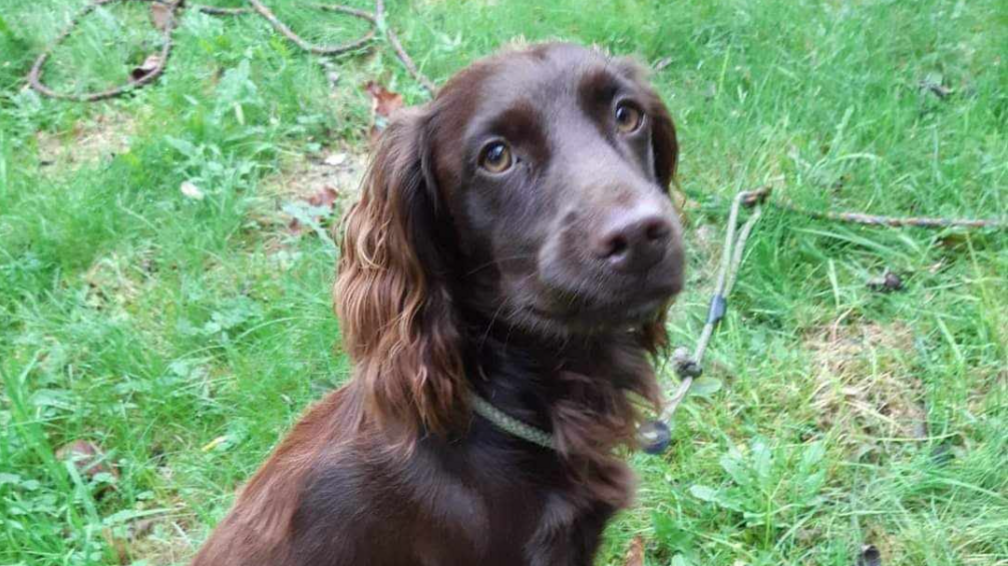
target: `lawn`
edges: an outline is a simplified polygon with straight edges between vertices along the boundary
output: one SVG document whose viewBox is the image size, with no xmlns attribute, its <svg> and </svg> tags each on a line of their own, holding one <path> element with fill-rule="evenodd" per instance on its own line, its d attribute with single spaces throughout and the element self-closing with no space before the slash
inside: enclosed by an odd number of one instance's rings
<svg viewBox="0 0 1008 566">
<path fill-rule="evenodd" d="M 234 493 L 306 407 L 349 376 L 329 295 L 337 249 L 327 232 L 355 191 L 374 118 L 367 80 L 420 104 L 428 95 L 405 71 L 386 42 L 329 61 L 303 52 L 256 16 L 214 17 L 190 8 L 182 12 L 166 73 L 152 85 L 111 101 L 89 104 L 49 100 L 22 86 L 34 58 L 83 4 L 83 0 L 2 0 L 0 30 L 0 565 L 184 564 L 233 501 Z M 628 548 L 639 536 L 649 565 L 1008 565 L 1008 231 L 862 227 L 809 218 L 769 206 L 752 235 L 726 319 L 713 338 L 702 384 L 675 413 L 672 448 L 664 456 L 632 455 L 641 480 L 637 504 L 610 526 L 598 564 L 622 565 Z M 417 0 L 390 2 L 388 19 L 421 69 L 439 83 L 473 59 L 515 40 L 567 39 L 637 56 L 657 68 L 652 77 L 677 122 L 682 150 L 679 182 L 690 256 L 687 290 L 670 312 L 672 343 L 692 347 L 704 322 L 730 200 L 737 191 L 764 185 L 803 207 L 881 214 L 1002 218 L 1008 216 L 1008 8 L 1004 0 L 741 1 Z M 45 75 L 52 87 L 69 91 L 113 86 L 160 45 L 144 2 L 125 2 L 98 9 L 53 55 Z M 360 20 L 270 0 L 276 15 L 313 42 L 352 40 L 366 28 Z M 65 462 L 72 443 L 94 447 L 99 466 Z M 903 288 L 884 293 L 866 284 L 889 270 L 901 276 Z M 661 364 L 664 384 L 675 387 L 670 364 Z"/>
</svg>

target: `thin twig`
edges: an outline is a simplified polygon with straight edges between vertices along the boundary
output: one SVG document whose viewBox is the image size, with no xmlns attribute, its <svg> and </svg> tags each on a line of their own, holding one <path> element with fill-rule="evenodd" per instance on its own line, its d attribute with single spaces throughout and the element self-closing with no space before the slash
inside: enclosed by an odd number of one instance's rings
<svg viewBox="0 0 1008 566">
<path fill-rule="evenodd" d="M 785 198 L 771 199 L 768 203 L 781 209 L 810 217 L 838 222 L 875 226 L 938 228 L 948 228 L 952 227 L 978 229 L 987 228 L 1002 230 L 1008 229 L 1008 220 L 996 219 L 981 219 L 946 217 L 887 216 L 845 211 L 839 212 L 823 211 L 802 207 Z M 762 198 L 770 194 L 772 190 L 768 187 L 763 187 L 750 192 L 750 194 Z"/>
<path fill-rule="evenodd" d="M 379 28 L 384 27 L 387 38 L 389 43 L 404 66 L 411 76 L 425 88 L 432 97 L 436 96 L 437 89 L 433 82 L 421 72 L 403 47 L 391 26 L 388 26 L 384 16 L 384 4 L 383 0 L 376 0 L 376 8 L 375 12 L 377 25 Z"/>
<path fill-rule="evenodd" d="M 200 5 L 191 6 L 200 12 L 210 15 L 219 16 L 233 16 L 244 15 L 253 13 L 253 10 L 249 8 L 229 8 L 204 5 L 200 4 Z"/>
<path fill-rule="evenodd" d="M 162 74 L 173 46 L 172 33 L 177 22 L 177 12 L 182 3 L 182 0 L 169 5 L 169 16 L 162 33 L 163 43 L 156 66 L 138 79 L 107 90 L 87 93 L 65 93 L 56 91 L 44 84 L 42 79 L 44 66 L 54 49 L 69 36 L 82 19 L 100 6 L 122 0 L 94 0 L 72 17 L 65 29 L 52 41 L 38 57 L 30 70 L 27 81 L 30 86 L 41 94 L 53 98 L 81 102 L 91 102 L 118 96 L 152 82 Z"/>
<path fill-rule="evenodd" d="M 228 8 L 197 4 L 189 5 L 193 9 L 214 16 L 234 16 L 257 13 L 269 22 L 272 27 L 303 50 L 321 56 L 339 55 L 357 50 L 365 46 L 374 39 L 377 30 L 383 31 L 398 58 L 412 77 L 416 80 L 434 97 L 437 86 L 420 71 L 399 40 L 394 30 L 385 23 L 384 1 L 376 0 L 374 13 L 365 10 L 337 4 L 317 4 L 310 6 L 319 10 L 341 13 L 362 19 L 370 24 L 370 29 L 357 39 L 340 45 L 315 45 L 305 40 L 284 23 L 260 0 L 246 0 L 252 8 Z M 163 30 L 164 42 L 156 66 L 138 79 L 103 91 L 79 94 L 58 92 L 45 85 L 42 79 L 43 68 L 55 48 L 68 37 L 84 17 L 100 6 L 121 0 L 93 0 L 72 17 L 68 25 L 38 57 L 28 75 L 27 82 L 33 89 L 48 97 L 80 102 L 90 102 L 115 97 L 153 82 L 164 72 L 173 43 L 172 38 L 184 0 L 165 5 L 170 8 L 170 17 Z M 140 0 L 146 2 L 157 2 L 160 0 Z"/>
<path fill-rule="evenodd" d="M 318 55 L 336 55 L 359 49 L 373 39 L 375 34 L 374 30 L 370 29 L 358 39 L 337 46 L 320 46 L 308 42 L 292 31 L 288 26 L 278 19 L 272 11 L 258 0 L 247 0 L 254 10 L 264 18 L 278 31 L 305 51 Z M 361 15 L 361 11 L 354 10 L 342 12 L 371 21 L 370 18 Z"/>
<path fill-rule="evenodd" d="M 336 5 L 324 4 L 313 4 L 311 7 L 318 10 L 335 12 L 355 16 L 369 21 L 374 24 L 376 19 L 374 13 L 359 9 L 337 4 Z"/>
</svg>

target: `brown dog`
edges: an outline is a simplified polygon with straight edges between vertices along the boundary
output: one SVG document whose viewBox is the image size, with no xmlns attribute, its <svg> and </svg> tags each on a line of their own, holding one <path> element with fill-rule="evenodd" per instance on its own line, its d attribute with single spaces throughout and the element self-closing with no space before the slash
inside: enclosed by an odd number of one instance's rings
<svg viewBox="0 0 1008 566">
<path fill-rule="evenodd" d="M 681 230 L 667 193 L 678 160 L 675 130 L 666 110 L 634 64 L 574 45 L 550 43 L 481 60 L 455 76 L 433 101 L 395 120 L 383 135 L 356 205 L 347 214 L 335 299 L 346 349 L 355 364 L 353 380 L 311 409 L 244 489 L 235 506 L 197 555 L 194 565 L 443 566 L 590 565 L 606 521 L 632 498 L 632 474 L 613 450 L 633 443 L 637 416 L 627 391 L 656 404 L 659 397 L 650 358 L 664 343 L 663 313 L 684 280 Z M 506 423 L 500 413 L 523 422 L 528 428 Z M 526 439 L 529 426 L 540 430 L 534 440 Z"/>
</svg>

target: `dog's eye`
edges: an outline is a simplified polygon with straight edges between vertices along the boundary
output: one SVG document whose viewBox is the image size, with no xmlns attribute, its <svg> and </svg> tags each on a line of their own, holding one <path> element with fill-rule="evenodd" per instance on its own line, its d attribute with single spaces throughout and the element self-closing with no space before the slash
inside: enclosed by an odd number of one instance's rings
<svg viewBox="0 0 1008 566">
<path fill-rule="evenodd" d="M 497 141 L 489 144 L 482 151 L 479 161 L 480 166 L 489 172 L 494 173 L 501 173 L 507 170 L 512 166 L 513 160 L 510 147 L 504 142 Z"/>
<path fill-rule="evenodd" d="M 635 105 L 628 102 L 622 102 L 617 105 L 615 113 L 616 126 L 619 132 L 626 134 L 634 132 L 640 127 L 643 122 L 644 113 Z"/>
</svg>

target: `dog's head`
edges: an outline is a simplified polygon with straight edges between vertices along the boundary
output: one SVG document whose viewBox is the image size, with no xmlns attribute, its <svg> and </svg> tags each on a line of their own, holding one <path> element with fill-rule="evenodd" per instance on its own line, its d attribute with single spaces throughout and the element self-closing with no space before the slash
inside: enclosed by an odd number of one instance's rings
<svg viewBox="0 0 1008 566">
<path fill-rule="evenodd" d="M 461 359 L 466 346 L 464 324 L 502 324 L 527 334 L 552 338 L 635 330 L 646 348 L 653 350 L 664 341 L 663 314 L 670 300 L 683 286 L 681 228 L 667 192 L 678 162 L 675 129 L 666 109 L 634 63 L 570 44 L 548 44 L 493 56 L 473 64 L 450 80 L 433 101 L 398 118 L 385 130 L 363 186 L 362 198 L 347 214 L 335 299 L 346 344 L 361 377 L 370 381 L 379 414 L 418 408 L 422 422 L 436 431 L 459 405 L 458 394 L 466 389 Z"/>
</svg>

